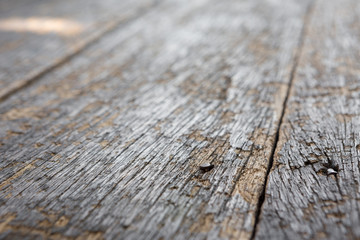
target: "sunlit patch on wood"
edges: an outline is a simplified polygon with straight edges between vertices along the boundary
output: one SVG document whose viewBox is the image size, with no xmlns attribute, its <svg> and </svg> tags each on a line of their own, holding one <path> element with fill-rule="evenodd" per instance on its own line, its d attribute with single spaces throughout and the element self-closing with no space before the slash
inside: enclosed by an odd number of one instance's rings
<svg viewBox="0 0 360 240">
<path fill-rule="evenodd" d="M 48 18 L 33 17 L 29 18 L 14 18 L 4 19 L 0 20 L 0 31 L 24 32 L 28 32 L 38 34 L 52 34 L 50 33 L 58 34 L 64 36 L 73 36 L 79 34 L 83 31 L 84 27 L 81 23 L 69 19 L 59 18 Z"/>
</svg>

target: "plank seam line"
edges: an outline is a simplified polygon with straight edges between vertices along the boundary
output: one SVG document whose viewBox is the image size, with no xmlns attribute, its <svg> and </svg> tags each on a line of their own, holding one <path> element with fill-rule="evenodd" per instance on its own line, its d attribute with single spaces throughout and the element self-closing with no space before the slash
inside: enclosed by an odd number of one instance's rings
<svg viewBox="0 0 360 240">
<path fill-rule="evenodd" d="M 64 65 L 64 64 L 83 52 L 90 47 L 107 35 L 118 29 L 122 25 L 129 23 L 150 11 L 160 3 L 156 1 L 148 6 L 141 8 L 137 11 L 131 16 L 127 19 L 120 18 L 113 23 L 109 23 L 105 28 L 105 29 L 82 41 L 80 40 L 77 47 L 73 50 L 58 59 L 48 66 L 41 69 L 37 72 L 30 73 L 24 80 L 17 84 L 16 82 L 10 89 L 4 91 L 0 91 L 0 102 L 3 102 L 10 97 L 20 91 L 28 87 L 33 84 L 46 75 L 50 73 L 56 69 Z"/>
<path fill-rule="evenodd" d="M 306 10 L 304 21 L 300 35 L 298 43 L 298 49 L 294 57 L 294 63 L 290 73 L 290 77 L 286 94 L 282 105 L 282 109 L 279 121 L 275 135 L 274 143 L 271 152 L 267 169 L 265 177 L 265 181 L 263 186 L 262 191 L 259 197 L 257 206 L 255 212 L 255 220 L 253 230 L 250 238 L 251 240 L 255 239 L 262 209 L 265 199 L 266 189 L 270 173 L 273 166 L 275 152 L 278 146 L 279 140 L 280 131 L 283 124 L 283 120 L 288 102 L 289 96 L 293 87 L 294 78 L 304 46 L 304 42 L 308 32 L 308 28 L 309 22 L 311 18 L 314 7 L 314 1 L 311 1 Z"/>
</svg>

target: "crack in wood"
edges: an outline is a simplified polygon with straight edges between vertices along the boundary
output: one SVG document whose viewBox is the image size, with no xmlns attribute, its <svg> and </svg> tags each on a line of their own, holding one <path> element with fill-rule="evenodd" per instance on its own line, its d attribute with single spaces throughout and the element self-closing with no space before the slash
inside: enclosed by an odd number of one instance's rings
<svg viewBox="0 0 360 240">
<path fill-rule="evenodd" d="M 274 161 L 275 151 L 279 142 L 279 138 L 281 127 L 285 113 L 287 109 L 287 105 L 290 93 L 291 92 L 295 75 L 303 48 L 305 39 L 308 34 L 307 28 L 311 18 L 315 3 L 313 1 L 309 3 L 304 19 L 303 27 L 299 39 L 299 46 L 294 58 L 294 62 L 293 66 L 291 70 L 290 77 L 287 90 L 286 95 L 283 102 L 281 114 L 277 128 L 274 143 L 271 152 L 265 177 L 263 188 L 258 201 L 257 207 L 255 211 L 255 220 L 253 230 L 250 239 L 253 240 L 255 239 L 262 209 L 265 200 L 266 188 L 270 172 L 273 166 Z"/>
</svg>

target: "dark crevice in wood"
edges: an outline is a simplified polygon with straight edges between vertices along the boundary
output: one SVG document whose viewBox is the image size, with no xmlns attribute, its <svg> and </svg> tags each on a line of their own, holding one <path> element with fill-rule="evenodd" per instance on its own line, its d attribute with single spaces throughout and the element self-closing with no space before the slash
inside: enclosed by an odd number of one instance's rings
<svg viewBox="0 0 360 240">
<path fill-rule="evenodd" d="M 260 220 L 260 216 L 262 211 L 262 207 L 265 200 L 266 189 L 269 176 L 271 170 L 273 166 L 274 160 L 275 150 L 277 149 L 278 145 L 280 132 L 288 101 L 289 97 L 293 84 L 295 75 L 299 62 L 302 51 L 304 45 L 304 41 L 307 35 L 307 28 L 310 21 L 311 17 L 314 7 L 314 1 L 310 2 L 308 7 L 304 18 L 304 22 L 299 39 L 299 46 L 297 51 L 294 57 L 294 62 L 293 66 L 291 70 L 290 77 L 287 90 L 286 95 L 283 102 L 281 114 L 277 128 L 276 132 L 273 146 L 271 152 L 264 183 L 262 191 L 259 197 L 258 203 L 255 212 L 255 220 L 253 230 L 250 239 L 254 240 L 257 232 L 257 227 Z"/>
<path fill-rule="evenodd" d="M 232 77 L 226 76 L 224 78 L 224 85 L 226 85 L 222 87 L 220 93 L 219 99 L 225 101 L 227 97 L 228 91 L 228 90 L 231 86 L 232 79 L 230 78 Z"/>
<path fill-rule="evenodd" d="M 102 38 L 107 35 L 113 32 L 121 26 L 129 23 L 136 19 L 140 16 L 145 14 L 158 5 L 160 1 L 155 1 L 151 6 L 143 9 L 140 9 L 135 15 L 128 18 L 124 20 L 122 18 L 110 25 L 105 27 L 104 30 L 94 36 L 90 37 L 89 39 L 85 40 L 85 42 L 80 44 L 75 50 L 69 53 L 62 57 L 58 60 L 36 73 L 32 76 L 30 76 L 17 86 L 11 88 L 6 92 L 0 94 L 0 102 L 3 102 L 11 96 L 24 89 L 28 87 L 49 73 L 62 66 L 76 56 L 80 54 L 90 47 L 96 43 Z"/>
</svg>

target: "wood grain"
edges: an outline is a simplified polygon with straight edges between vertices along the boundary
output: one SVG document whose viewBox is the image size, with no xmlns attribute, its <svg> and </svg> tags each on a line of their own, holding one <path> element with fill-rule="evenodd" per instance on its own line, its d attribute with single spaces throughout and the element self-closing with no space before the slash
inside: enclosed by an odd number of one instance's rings
<svg viewBox="0 0 360 240">
<path fill-rule="evenodd" d="M 0 4 L 1 9 L 0 26 L 0 101 L 37 79 L 43 74 L 62 64 L 72 57 L 80 52 L 88 45 L 94 42 L 104 34 L 110 31 L 120 24 L 129 21 L 155 5 L 155 1 L 151 0 L 128 0 L 124 1 L 108 0 L 101 1 L 93 0 L 56 0 L 50 1 L 28 0 L 23 0 L 19 1 L 5 1 Z"/>
<path fill-rule="evenodd" d="M 359 70 L 360 36 L 359 24 L 360 2 L 351 0 L 339 1 L 318 0 L 315 5 L 312 16 L 309 22 L 301 56 L 286 110 L 284 121 L 281 127 L 280 138 L 276 152 L 274 166 L 269 176 L 265 200 L 256 237 L 261 239 L 360 239 L 359 227 L 360 223 L 359 159 L 360 101 L 360 74 Z M 328 174 L 336 170 L 337 174 Z"/>
<path fill-rule="evenodd" d="M 161 2 L 154 10 L 111 32 L 63 65 L 44 75 L 25 90 L 16 93 L 0 104 L 0 233 L 0 238 L 9 239 L 17 238 L 92 239 L 249 239 L 253 231 L 260 198 L 288 88 L 309 1 L 275 1 L 195 0 L 187 2 L 170 0 Z M 208 172 L 199 171 L 199 164 L 210 162 L 216 166 Z"/>
</svg>

